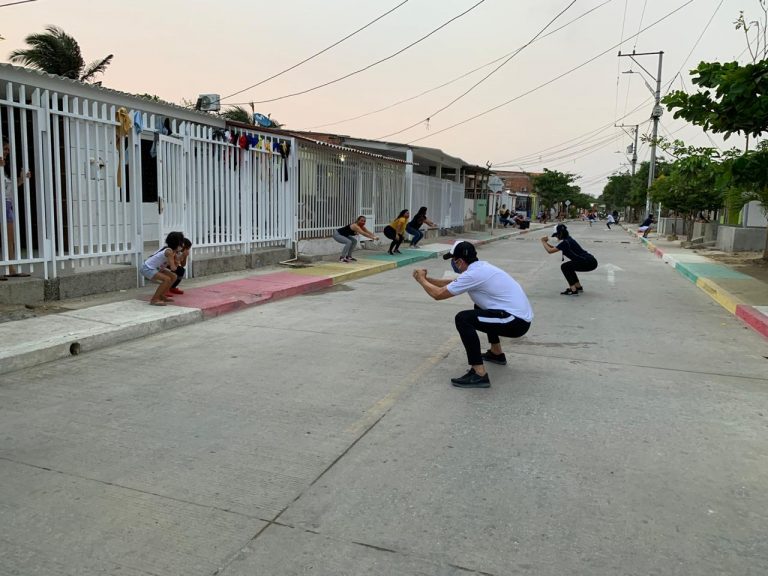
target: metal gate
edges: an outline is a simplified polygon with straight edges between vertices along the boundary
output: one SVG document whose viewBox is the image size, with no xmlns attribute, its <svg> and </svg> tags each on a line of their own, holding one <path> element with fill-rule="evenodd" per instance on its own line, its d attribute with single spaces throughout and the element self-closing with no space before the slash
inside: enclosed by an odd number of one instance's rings
<svg viewBox="0 0 768 576">
<path fill-rule="evenodd" d="M 184 141 L 180 138 L 162 135 L 158 135 L 157 150 L 157 160 L 159 228 L 159 235 L 161 246 L 168 232 L 176 231 L 186 232 L 188 225 L 188 203 L 186 181 L 187 169 Z"/>
</svg>

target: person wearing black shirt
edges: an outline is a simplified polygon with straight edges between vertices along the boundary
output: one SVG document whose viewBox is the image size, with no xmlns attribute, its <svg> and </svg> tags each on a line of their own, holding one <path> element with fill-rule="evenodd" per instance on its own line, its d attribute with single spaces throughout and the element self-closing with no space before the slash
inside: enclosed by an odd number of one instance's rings
<svg viewBox="0 0 768 576">
<path fill-rule="evenodd" d="M 561 252 L 564 260 L 568 258 L 567 262 L 562 263 L 561 270 L 568 284 L 568 288 L 560 294 L 575 297 L 583 288 L 576 272 L 586 272 L 596 270 L 598 263 L 594 256 L 583 249 L 570 235 L 567 228 L 564 224 L 558 224 L 555 228 L 552 236 L 558 238 L 559 242 L 556 246 L 549 245 L 549 237 L 545 236 L 540 239 L 546 251 L 551 254 Z"/>
<path fill-rule="evenodd" d="M 638 227 L 638 231 L 642 232 L 644 238 L 647 238 L 654 220 L 653 221 L 653 217 L 650 213 L 642 223 L 640 227 Z"/>
</svg>

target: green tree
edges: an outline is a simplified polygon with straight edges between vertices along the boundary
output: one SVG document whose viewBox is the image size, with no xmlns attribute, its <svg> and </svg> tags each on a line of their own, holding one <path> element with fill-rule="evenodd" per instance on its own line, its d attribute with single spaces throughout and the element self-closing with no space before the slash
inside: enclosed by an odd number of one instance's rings
<svg viewBox="0 0 768 576">
<path fill-rule="evenodd" d="M 605 204 L 607 212 L 610 212 L 615 209 L 623 209 L 629 204 L 628 202 L 632 184 L 632 176 L 627 172 L 616 174 L 609 176 L 607 185 L 605 185 L 601 195 L 598 199 L 600 203 Z"/>
<path fill-rule="evenodd" d="M 572 203 L 580 192 L 580 187 L 574 183 L 580 177 L 571 173 L 565 173 L 554 170 L 550 170 L 545 168 L 543 173 L 533 177 L 533 182 L 534 190 L 540 199 L 541 206 L 548 208 L 556 207 L 561 203 L 570 199 Z"/>
<path fill-rule="evenodd" d="M 751 64 L 741 65 L 736 62 L 723 63 L 715 62 L 702 62 L 692 72 L 694 84 L 704 89 L 691 95 L 681 91 L 675 91 L 664 97 L 662 101 L 670 111 L 675 110 L 673 118 L 682 118 L 710 132 L 723 134 L 726 139 L 734 133 L 740 133 L 746 136 L 757 137 L 768 128 L 768 98 L 763 97 L 768 91 L 768 60 L 762 60 Z"/>
<path fill-rule="evenodd" d="M 670 94 L 662 100 L 669 110 L 676 110 L 675 117 L 681 117 L 696 125 L 702 126 L 705 131 L 724 134 L 725 139 L 734 133 L 739 133 L 756 138 L 768 130 L 768 100 L 765 96 L 768 91 L 768 58 L 760 61 L 742 66 L 735 62 L 725 64 L 702 62 L 693 72 L 694 76 L 693 83 L 707 89 L 692 95 L 679 91 Z M 744 152 L 742 158 L 733 158 L 727 168 L 734 188 L 729 197 L 747 197 L 761 202 L 764 211 L 768 211 L 768 188 L 762 175 L 768 171 L 768 154 L 760 150 Z M 768 237 L 764 252 L 764 259 L 768 260 Z"/>
<path fill-rule="evenodd" d="M 47 26 L 46 32 L 28 35 L 25 40 L 30 48 L 14 50 L 9 57 L 10 62 L 37 69 L 44 72 L 84 82 L 91 82 L 96 74 L 103 73 L 112 61 L 113 54 L 86 65 L 78 42 L 57 26 Z"/>
<path fill-rule="evenodd" d="M 692 232 L 692 226 L 689 226 L 689 221 L 693 221 L 699 212 L 719 209 L 723 205 L 724 193 L 724 182 L 721 176 L 723 170 L 721 153 L 713 148 L 687 146 L 679 140 L 670 143 L 662 139 L 659 143 L 661 148 L 675 159 L 654 182 L 649 191 L 654 202 L 659 202 L 666 208 L 683 217 L 684 227 L 688 231 L 689 239 Z"/>
</svg>

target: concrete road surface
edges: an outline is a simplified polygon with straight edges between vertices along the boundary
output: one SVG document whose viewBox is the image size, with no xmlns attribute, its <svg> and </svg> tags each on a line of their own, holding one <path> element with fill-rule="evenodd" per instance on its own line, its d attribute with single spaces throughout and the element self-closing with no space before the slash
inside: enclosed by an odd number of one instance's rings
<svg viewBox="0 0 768 576">
<path fill-rule="evenodd" d="M 768 358 L 767 343 L 620 230 L 574 223 L 571 232 L 601 262 L 597 271 L 583 275 L 584 295 L 565 298 L 559 256 L 544 253 L 537 233 L 484 246 L 479 255 L 511 272 L 527 289 L 536 314 L 531 332 L 519 341 L 502 340 L 510 366 L 490 366 L 490 390 L 456 390 L 448 380 L 466 371 L 466 359 L 453 326 L 454 313 L 471 305 L 466 295 L 435 303 L 411 278 L 412 266 L 397 269 L 311 295 L 293 298 L 78 357 L 7 375 L 0 378 L 0 575 L 122 575 L 126 576 L 367 575 L 763 575 L 768 573 Z M 428 262 L 429 274 L 440 276 L 450 268 L 440 259 Z"/>
</svg>

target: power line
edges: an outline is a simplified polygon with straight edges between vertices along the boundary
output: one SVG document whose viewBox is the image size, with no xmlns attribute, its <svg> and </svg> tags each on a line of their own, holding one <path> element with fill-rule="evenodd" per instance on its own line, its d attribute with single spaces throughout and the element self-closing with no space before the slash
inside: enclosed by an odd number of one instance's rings
<svg viewBox="0 0 768 576">
<path fill-rule="evenodd" d="M 430 138 L 464 124 L 487 114 L 501 108 L 567 76 L 617 48 L 619 44 L 614 45 L 579 65 L 536 87 L 507 101 L 445 128 L 420 138 L 407 142 L 410 144 Z M 689 0 L 646 27 L 642 30 L 628 39 L 633 38 L 653 27 L 670 17 L 692 3 L 697 0 Z"/>
<path fill-rule="evenodd" d="M 712 23 L 717 14 L 724 2 L 724 0 L 720 0 L 720 1 L 709 20 L 700 34 L 677 72 L 670 81 L 666 93 L 668 93 L 674 80 L 680 75 L 694 51 Z"/>
<path fill-rule="evenodd" d="M 221 100 L 227 99 L 259 86 L 292 70 L 304 64 L 335 47 L 364 30 L 401 7 L 411 0 L 403 0 L 402 2 L 361 27 L 325 48 L 297 63 L 292 66 L 281 71 L 255 84 L 220 99 Z"/>
<path fill-rule="evenodd" d="M 463 12 L 453 17 L 417 40 L 388 56 L 359 69 L 335 79 L 304 90 L 269 99 L 257 101 L 241 103 L 242 104 L 259 104 L 272 102 L 308 93 L 341 81 L 374 67 L 399 55 L 414 46 L 425 40 L 454 21 L 464 16 L 486 1 L 487 0 L 480 0 Z"/>
<path fill-rule="evenodd" d="M 580 145 L 588 140 L 591 136 L 595 136 L 609 128 L 615 127 L 616 123 L 624 119 L 646 105 L 651 98 L 649 96 L 638 106 L 623 116 L 616 119 L 593 130 L 555 145 L 545 148 L 537 152 L 533 153 L 508 161 L 491 164 L 497 166 L 522 163 L 529 158 L 540 157 L 546 152 L 574 141 L 581 141 L 567 147 L 563 150 Z"/>
<path fill-rule="evenodd" d="M 641 14 L 641 15 L 638 28 L 641 28 L 643 23 L 644 17 L 646 11 L 647 5 L 648 0 L 645 0 Z M 633 47 L 633 51 L 636 51 L 637 43 L 639 39 L 640 34 L 640 30 L 635 38 L 635 43 Z"/>
<path fill-rule="evenodd" d="M 620 80 L 621 64 L 620 59 L 617 59 L 616 91 L 615 98 L 615 105 L 614 116 L 618 115 L 619 90 Z M 629 0 L 625 0 L 621 31 L 620 38 L 620 45 L 623 44 L 627 12 L 628 4 Z M 625 105 L 625 112 L 626 110 L 626 103 Z"/>
<path fill-rule="evenodd" d="M 519 48 L 514 51 L 508 53 L 458 76 L 449 81 L 424 91 L 416 95 L 398 101 L 394 103 L 381 108 L 348 118 L 336 121 L 314 126 L 307 128 L 310 130 L 327 127 L 353 121 L 385 111 L 445 87 L 467 77 L 482 69 L 497 63 L 519 50 Z M 604 0 L 602 3 L 584 12 L 570 21 L 542 36 L 537 40 L 542 40 L 556 33 L 581 19 L 602 7 L 614 1 L 615 0 Z"/>
<path fill-rule="evenodd" d="M 0 8 L 10 6 L 27 3 L 37 1 L 35 0 L 20 0 L 18 1 L 4 4 L 0 4 Z"/>
<path fill-rule="evenodd" d="M 383 140 L 406 131 L 424 122 L 428 122 L 440 113 L 444 111 L 463 98 L 494 74 L 521 52 L 535 41 L 563 14 L 572 7 L 576 0 L 571 0 L 571 2 L 553 18 L 532 38 L 525 44 L 510 55 L 500 64 L 485 76 L 467 90 L 447 104 L 435 111 L 424 119 L 400 130 L 383 136 L 377 139 Z"/>
</svg>

